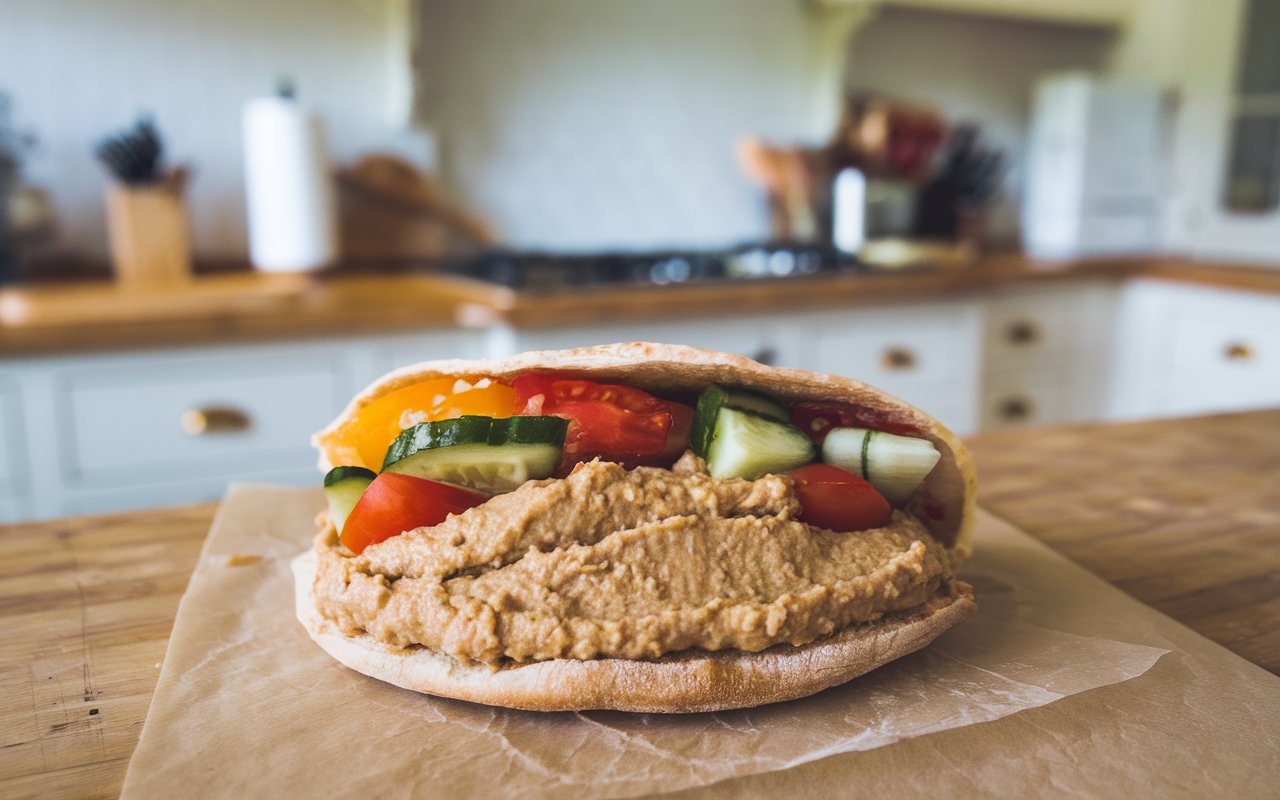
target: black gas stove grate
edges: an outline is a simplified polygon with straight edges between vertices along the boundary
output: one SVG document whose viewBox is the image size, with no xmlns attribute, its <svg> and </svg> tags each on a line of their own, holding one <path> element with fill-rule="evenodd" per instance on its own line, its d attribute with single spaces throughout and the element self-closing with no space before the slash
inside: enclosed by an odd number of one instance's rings
<svg viewBox="0 0 1280 800">
<path fill-rule="evenodd" d="M 744 280 L 778 279 L 863 271 L 854 258 L 831 248 L 795 245 L 758 245 L 719 251 L 678 251 L 563 254 L 526 251 L 491 251 L 445 263 L 446 272 L 526 291 L 551 291 L 608 286 L 654 286 Z"/>
</svg>

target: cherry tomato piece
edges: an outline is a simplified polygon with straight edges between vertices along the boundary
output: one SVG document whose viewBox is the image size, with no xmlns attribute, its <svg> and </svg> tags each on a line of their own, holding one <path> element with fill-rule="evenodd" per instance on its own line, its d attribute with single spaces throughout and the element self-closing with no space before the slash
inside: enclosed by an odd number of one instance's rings
<svg viewBox="0 0 1280 800">
<path fill-rule="evenodd" d="M 458 514 L 489 499 L 489 495 L 444 483 L 393 472 L 383 472 L 367 487 L 348 517 L 340 534 L 341 543 L 357 554 L 369 546 L 415 528 L 440 524 L 451 514 Z"/>
<path fill-rule="evenodd" d="M 847 471 L 828 464 L 809 464 L 790 473 L 795 481 L 797 495 L 802 507 L 800 520 L 817 527 L 835 531 L 855 531 L 881 527 L 889 522 L 892 512 L 890 504 L 869 482 Z"/>
<path fill-rule="evenodd" d="M 836 402 L 801 402 L 794 404 L 789 415 L 791 423 L 809 436 L 816 444 L 821 445 L 832 428 L 839 427 L 851 427 L 869 429 L 903 436 L 919 436 L 921 431 L 913 425 L 895 421 L 885 412 L 856 404 Z"/>
<path fill-rule="evenodd" d="M 556 415 L 570 419 L 561 466 L 561 473 L 579 462 L 599 457 L 633 466 L 663 456 L 667 451 L 674 419 L 680 412 L 672 413 L 674 405 L 634 388 L 545 373 L 533 373 L 518 377 L 511 383 L 517 394 L 516 412 L 522 414 Z"/>
</svg>

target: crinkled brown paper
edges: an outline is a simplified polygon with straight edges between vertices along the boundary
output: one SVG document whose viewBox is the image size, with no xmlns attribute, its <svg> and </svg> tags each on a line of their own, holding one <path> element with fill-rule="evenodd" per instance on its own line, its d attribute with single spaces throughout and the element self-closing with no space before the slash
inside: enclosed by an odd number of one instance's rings
<svg viewBox="0 0 1280 800">
<path fill-rule="evenodd" d="M 123 787 L 127 797 L 409 797 L 625 797 L 695 789 L 726 796 L 886 787 L 932 794 L 962 788 L 1012 794 L 1085 791 L 1102 775 L 1107 794 L 1124 792 L 1109 770 L 1144 794 L 1170 778 L 1162 763 L 1214 763 L 1189 773 L 1237 795 L 1276 786 L 1280 681 L 1190 632 L 1079 569 L 1020 532 L 986 514 L 980 519 L 975 556 L 962 573 L 976 588 L 980 612 L 921 651 L 812 698 L 749 710 L 674 716 L 590 712 L 546 714 L 499 709 L 419 695 L 346 670 L 312 643 L 294 616 L 290 560 L 309 544 L 322 496 L 318 490 L 234 486 L 217 516 L 179 611 L 153 703 Z M 1096 762 L 1076 760 L 1079 747 L 1098 753 Z M 1083 700 L 1106 692 L 1113 698 L 1100 704 Z M 1186 780 L 1175 780 L 1167 789 L 1188 790 Z M 1243 684 L 1249 692 L 1222 697 Z"/>
</svg>

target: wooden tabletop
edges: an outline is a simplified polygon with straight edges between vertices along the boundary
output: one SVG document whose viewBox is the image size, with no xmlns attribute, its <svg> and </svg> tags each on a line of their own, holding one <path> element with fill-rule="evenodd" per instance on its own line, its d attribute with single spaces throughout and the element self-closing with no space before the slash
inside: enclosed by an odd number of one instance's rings
<svg viewBox="0 0 1280 800">
<path fill-rule="evenodd" d="M 983 435 L 971 442 L 979 467 L 982 504 L 1123 589 L 1272 672 L 1280 675 L 1280 410 L 1131 424 L 1024 430 Z M 142 727 L 176 610 L 215 510 L 213 504 L 0 527 L 6 554 L 0 561 L 0 605 L 4 634 L 0 639 L 0 797 L 115 796 Z"/>
</svg>

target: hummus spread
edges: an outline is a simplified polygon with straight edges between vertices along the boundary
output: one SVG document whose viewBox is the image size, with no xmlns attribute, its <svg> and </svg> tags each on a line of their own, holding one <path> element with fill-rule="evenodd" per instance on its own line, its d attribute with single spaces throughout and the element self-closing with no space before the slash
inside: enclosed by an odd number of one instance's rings
<svg viewBox="0 0 1280 800">
<path fill-rule="evenodd" d="M 564 658 L 650 658 L 688 649 L 759 651 L 779 643 L 804 644 L 845 627 L 925 604 L 952 577 L 948 555 L 914 516 L 898 510 L 887 527 L 846 534 L 817 529 L 795 519 L 801 509 L 789 477 L 770 474 L 757 480 L 717 480 L 707 476 L 696 458 L 685 457 L 674 469 L 640 468 L 629 471 L 617 464 L 597 461 L 580 464 L 568 478 L 532 482 L 436 525 L 411 531 L 372 546 L 356 557 L 340 547 L 331 524 L 317 536 L 318 570 L 314 589 L 319 611 L 349 635 L 367 633 L 385 644 L 401 647 L 422 646 L 468 663 L 500 664 Z"/>
</svg>

